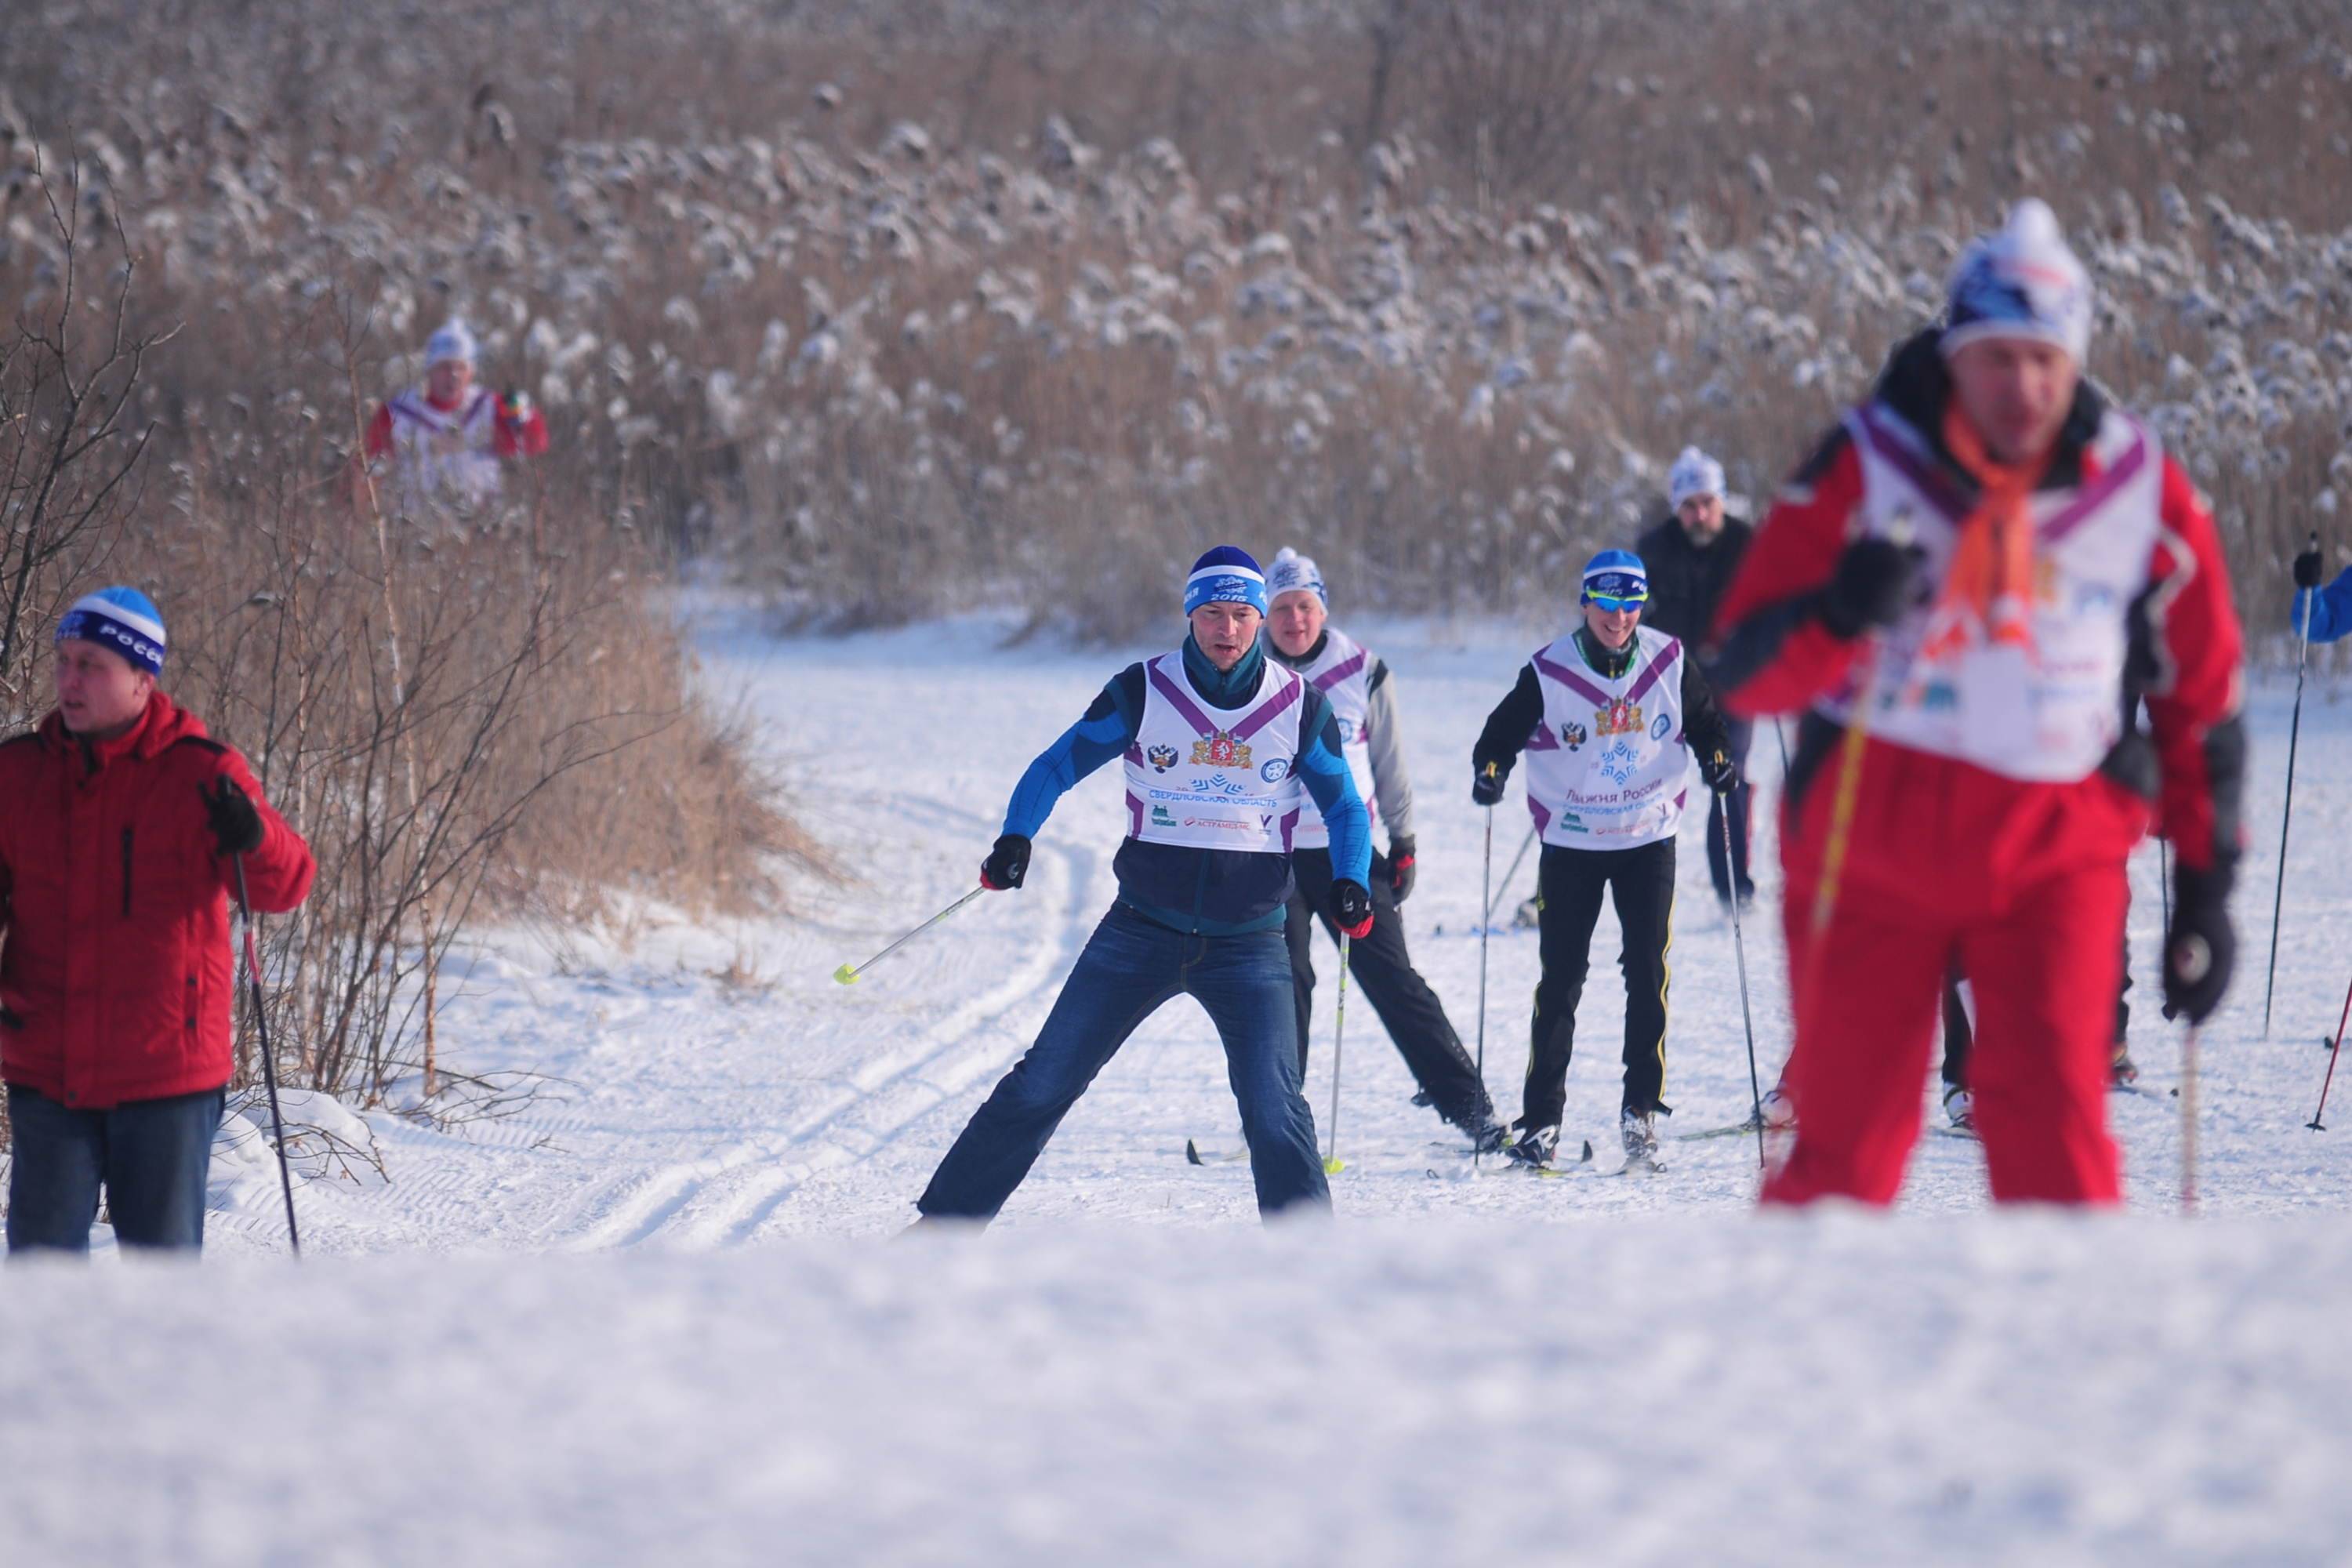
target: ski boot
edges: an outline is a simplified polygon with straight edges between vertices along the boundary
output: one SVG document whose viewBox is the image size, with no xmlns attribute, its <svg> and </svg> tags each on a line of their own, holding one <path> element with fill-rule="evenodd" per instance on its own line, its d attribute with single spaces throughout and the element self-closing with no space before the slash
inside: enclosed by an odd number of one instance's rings
<svg viewBox="0 0 2352 1568">
<path fill-rule="evenodd" d="M 2119 1040 L 2115 1046 L 2109 1073 L 2110 1087 L 2116 1089 L 2126 1089 L 2135 1084 L 2139 1075 L 2138 1069 L 2129 1055 L 2126 1044 Z"/>
<path fill-rule="evenodd" d="M 1944 1105 L 1951 1128 L 1957 1131 L 1974 1133 L 1972 1096 L 1965 1087 L 1953 1086 L 1947 1089 L 1944 1097 Z"/>
<path fill-rule="evenodd" d="M 1526 1131 L 1518 1140 L 1508 1146 L 1506 1152 L 1512 1163 L 1531 1169 L 1543 1169 L 1550 1166 L 1560 1135 L 1560 1128 L 1554 1126 Z"/>
<path fill-rule="evenodd" d="M 1628 1107 L 1622 1112 L 1621 1128 L 1625 1154 L 1625 1172 L 1658 1173 L 1665 1169 L 1658 1160 L 1659 1142 L 1654 1125 L 1654 1113 Z"/>
<path fill-rule="evenodd" d="M 1477 1113 L 1460 1120 L 1448 1119 L 1469 1140 L 1475 1153 L 1492 1154 L 1503 1152 L 1510 1142 L 1508 1129 L 1487 1113 Z"/>
</svg>

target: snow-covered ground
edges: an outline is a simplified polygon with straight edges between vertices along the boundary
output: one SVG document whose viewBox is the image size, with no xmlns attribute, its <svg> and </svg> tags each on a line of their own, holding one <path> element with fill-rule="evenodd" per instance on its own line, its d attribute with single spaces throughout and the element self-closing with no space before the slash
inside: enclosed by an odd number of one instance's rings
<svg viewBox="0 0 2352 1568">
<path fill-rule="evenodd" d="M 224 1160 L 205 1268 L 16 1268 L 0 1275 L 0 1562 L 2337 1562 L 2352 1548 L 2352 1417 L 2331 1319 L 2352 1288 L 2351 1134 L 2305 1131 L 2352 959 L 2339 863 L 2352 798 L 2352 710 L 2315 686 L 2307 702 L 2273 1037 L 2260 1035 L 2290 685 L 2259 688 L 2239 984 L 2203 1039 L 2202 1219 L 2177 1222 L 2179 1037 L 2155 1009 L 2156 851 L 2135 865 L 2133 1046 L 2154 1093 L 2111 1098 L 2135 1214 L 2094 1219 L 1988 1214 L 1975 1145 L 1928 1137 L 1895 1215 L 1755 1219 L 1753 1142 L 1669 1142 L 1665 1176 L 1612 1180 L 1622 1005 L 1604 913 L 1570 1080 L 1569 1142 L 1595 1142 L 1594 1173 L 1553 1182 L 1469 1172 L 1361 1002 L 1350 1007 L 1333 1225 L 1258 1229 L 1245 1165 L 1188 1166 L 1184 1142 L 1235 1142 L 1221 1055 L 1197 1006 L 1171 1004 L 1111 1062 L 989 1235 L 886 1245 L 963 1120 L 1033 1034 L 1111 890 L 1118 792 L 1108 773 L 1079 787 L 1042 836 L 1027 889 L 987 899 L 847 989 L 829 976 L 967 889 L 1018 772 L 1129 655 L 1008 647 L 985 620 L 833 641 L 772 638 L 722 615 L 702 645 L 706 678 L 760 715 L 803 821 L 837 851 L 850 881 L 796 883 L 792 917 L 692 925 L 649 910 L 624 931 L 504 933 L 467 955 L 441 1039 L 462 1067 L 549 1074 L 550 1089 L 515 1118 L 450 1135 L 374 1118 L 390 1179 L 300 1188 L 309 1264 L 286 1267 L 272 1172 L 258 1159 Z M 1415 954 L 1468 1041 L 1477 1030 L 1480 814 L 1464 786 L 1470 740 L 1540 631 L 1422 623 L 1370 629 L 1401 679 L 1416 775 L 1423 879 L 1406 911 Z M 1667 1095 L 1676 1132 L 1737 1121 L 1749 1102 L 1731 930 L 1712 903 L 1696 820 L 1685 827 Z M 1759 1052 L 1769 1081 L 1788 1041 L 1769 824 L 1780 755 L 1759 737 L 1760 912 L 1746 925 Z M 1531 931 L 1492 939 L 1486 1074 L 1512 1110 L 1537 959 Z M 1328 1119 L 1332 956 L 1327 948 L 1308 1098 Z M 1516 805 L 1494 820 L 1498 880 L 1527 832 Z M 1497 898 L 1499 924 L 1532 885 L 1527 863 Z"/>
</svg>

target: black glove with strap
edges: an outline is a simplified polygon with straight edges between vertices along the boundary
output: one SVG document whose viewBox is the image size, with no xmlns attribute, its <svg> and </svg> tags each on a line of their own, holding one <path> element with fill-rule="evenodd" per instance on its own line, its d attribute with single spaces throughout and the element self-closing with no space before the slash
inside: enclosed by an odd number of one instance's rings
<svg viewBox="0 0 2352 1568">
<path fill-rule="evenodd" d="M 1032 853 L 1032 841 L 1024 836 L 1007 834 L 1000 837 L 982 864 L 980 874 L 982 886 L 992 890 L 1007 890 L 1022 888 Z"/>
<path fill-rule="evenodd" d="M 207 824 L 215 839 L 215 855 L 220 858 L 254 853 L 263 845 L 266 826 L 250 797 L 226 774 L 217 776 L 213 789 L 197 786 L 207 809 Z"/>
<path fill-rule="evenodd" d="M 1722 750 L 1717 750 L 1710 756 L 1700 758 L 1699 764 L 1702 779 L 1714 793 L 1727 796 L 1734 793 L 1740 784 L 1738 771 Z"/>
<path fill-rule="evenodd" d="M 1491 806 L 1499 803 L 1503 796 L 1509 772 L 1508 764 L 1497 762 L 1490 762 L 1478 768 L 1474 777 L 1473 793 L 1474 804 L 1482 806 Z"/>
<path fill-rule="evenodd" d="M 1331 886 L 1329 900 L 1330 915 L 1335 925 L 1351 940 L 1360 940 L 1371 931 L 1374 915 L 1369 892 L 1364 887 L 1350 879 L 1336 878 Z"/>
<path fill-rule="evenodd" d="M 1838 638 L 1849 640 L 1871 629 L 1891 626 L 1903 616 L 1908 602 L 1912 577 L 1921 552 L 1883 538 L 1866 537 L 1848 544 L 1839 558 L 1832 578 L 1821 595 L 1819 616 L 1823 625 Z"/>
<path fill-rule="evenodd" d="M 2309 548 L 2295 556 L 2293 563 L 2293 577 L 2296 588 L 2306 590 L 2315 589 L 2321 585 L 2324 576 L 2324 563 L 2322 552 L 2315 537 Z"/>
<path fill-rule="evenodd" d="M 1393 900 L 1401 905 L 1411 893 L 1415 880 L 1415 840 L 1410 836 L 1391 837 L 1389 850 L 1389 879 Z"/>
<path fill-rule="evenodd" d="M 2186 1014 L 2192 1024 L 2200 1024 L 2219 1006 L 2234 968 L 2235 939 L 2227 907 L 2234 878 L 2233 868 L 2224 865 L 2200 871 L 2176 860 L 2173 921 L 2166 940 L 2163 977 L 2164 1016 L 2168 1020 Z"/>
</svg>

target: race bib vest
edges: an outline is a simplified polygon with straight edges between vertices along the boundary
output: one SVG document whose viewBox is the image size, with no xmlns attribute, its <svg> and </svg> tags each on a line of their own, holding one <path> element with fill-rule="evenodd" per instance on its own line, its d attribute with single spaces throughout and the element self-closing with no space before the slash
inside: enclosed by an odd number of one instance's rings
<svg viewBox="0 0 2352 1568">
<path fill-rule="evenodd" d="M 444 410 L 434 407 L 420 389 L 400 392 L 386 405 L 404 502 L 414 510 L 435 506 L 475 509 L 495 499 L 500 487 L 499 465 L 493 449 L 498 399 L 488 389 L 475 385 L 458 409 Z"/>
<path fill-rule="evenodd" d="M 1933 610 L 1931 594 L 1885 635 L 1872 735 L 2026 782 L 2073 783 L 2095 771 L 2122 733 L 2121 697 L 2131 604 L 2146 587 L 2160 525 L 2161 450 L 2154 434 L 2126 416 L 2109 411 L 2089 447 L 2085 464 L 2097 477 L 2078 487 L 2036 492 L 2030 504 L 2036 531 L 2029 619 L 2032 647 L 1959 647 L 1930 660 L 1921 653 Z M 1923 551 L 1925 582 L 1943 584 L 1969 504 L 1947 488 L 1916 430 L 1890 410 L 1874 405 L 1849 414 L 1846 423 L 1863 463 L 1863 530 Z M 1819 704 L 1822 711 L 1843 723 L 1855 700 L 1864 673 L 1860 660 L 1848 688 Z"/>
<path fill-rule="evenodd" d="M 1241 710 L 1210 708 L 1189 688 L 1180 649 L 1146 664 L 1145 702 L 1136 738 L 1124 758 L 1130 837 L 1157 844 L 1286 855 L 1292 848 L 1305 793 L 1294 775 L 1304 681 L 1272 660 L 1266 660 L 1256 697 Z"/>
<path fill-rule="evenodd" d="M 1334 629 L 1327 630 L 1325 649 L 1311 665 L 1298 672 L 1309 686 L 1322 693 L 1334 712 L 1342 744 L 1342 753 L 1367 812 L 1368 826 L 1378 822 L 1367 722 L 1373 655 L 1360 645 Z M 1329 834 L 1313 800 L 1301 789 L 1299 795 L 1300 815 L 1295 841 L 1297 847 L 1327 847 Z"/>
<path fill-rule="evenodd" d="M 1684 648 L 1678 640 L 1657 631 L 1636 627 L 1636 652 L 1617 681 L 1606 680 L 1586 664 L 1570 633 L 1531 657 L 1544 700 L 1543 721 L 1526 744 L 1526 791 L 1529 811 L 1545 844 L 1591 849 L 1627 849 L 1670 837 L 1677 829 L 1687 793 L 1688 752 L 1684 742 L 1681 689 Z"/>
</svg>

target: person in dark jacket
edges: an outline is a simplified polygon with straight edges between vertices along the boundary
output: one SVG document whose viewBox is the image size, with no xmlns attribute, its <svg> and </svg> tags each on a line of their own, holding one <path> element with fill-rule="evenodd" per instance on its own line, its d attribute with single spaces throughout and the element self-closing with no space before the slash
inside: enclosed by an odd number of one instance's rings
<svg viewBox="0 0 2352 1568">
<path fill-rule="evenodd" d="M 1262 1213 L 1329 1205 L 1328 1186 L 1302 1083 L 1291 973 L 1283 927 L 1294 887 L 1290 850 L 1304 799 L 1311 799 L 1328 829 L 1332 875 L 1327 906 L 1334 924 L 1355 940 L 1371 931 L 1370 834 L 1328 702 L 1297 673 L 1265 658 L 1260 633 L 1268 601 L 1263 572 L 1244 551 L 1223 545 L 1202 555 L 1189 577 L 1184 607 L 1192 628 L 1181 648 L 1123 670 L 1020 780 L 980 879 L 992 890 L 1018 889 L 1025 879 L 1034 837 L 1064 792 L 1108 762 L 1124 761 L 1129 831 L 1113 862 L 1119 894 L 1082 952 L 1036 1040 L 971 1119 L 917 1203 L 924 1222 L 992 1219 L 1031 1168 L 1063 1117 L 1138 1025 L 1178 994 L 1193 995 L 1219 1028 Z"/>
<path fill-rule="evenodd" d="M 119 1243 L 138 1248 L 201 1248 L 210 1150 L 233 1069 L 231 1014 L 235 978 L 226 909 L 241 855 L 253 906 L 274 913 L 294 909 L 308 892 L 314 868 L 307 846 L 267 804 L 244 760 L 156 688 L 166 653 L 165 627 L 152 602 L 133 588 L 113 587 L 82 597 L 58 625 L 56 653 L 58 707 L 33 731 L 0 749 L 0 1051 L 15 1138 L 6 1230 L 9 1249 L 87 1253 L 102 1189 Z"/>
<path fill-rule="evenodd" d="M 1648 570 L 1651 597 L 1643 614 L 1643 626 L 1675 637 L 1704 661 L 1717 605 L 1754 535 L 1750 523 L 1727 512 L 1724 470 L 1719 462 L 1695 447 L 1686 447 L 1669 472 L 1669 500 L 1674 512 L 1641 536 L 1635 550 Z M 1711 798 L 1706 832 L 1707 860 L 1717 900 L 1727 905 L 1735 894 L 1744 906 L 1754 897 L 1749 869 L 1751 787 L 1744 776 L 1754 730 L 1752 721 L 1727 716 L 1729 758 L 1743 780 L 1729 796 Z M 1731 821 L 1731 858 L 1727 864 L 1724 826 L 1727 811 Z"/>
<path fill-rule="evenodd" d="M 1548 1166 L 1559 1143 L 1577 1008 L 1589 970 L 1590 944 L 1605 892 L 1612 898 L 1622 935 L 1622 963 L 1627 994 L 1621 1131 L 1628 1170 L 1658 1170 L 1655 1115 L 1663 1113 L 1668 972 L 1675 875 L 1675 841 L 1694 759 L 1708 789 L 1725 794 L 1738 783 L 1723 721 L 1695 660 L 1678 640 L 1639 625 L 1647 594 L 1643 562 L 1622 550 L 1596 554 L 1582 574 L 1582 624 L 1530 657 L 1512 690 L 1493 710 L 1474 749 L 1474 803 L 1491 807 L 1523 750 L 1528 756 L 1527 804 L 1545 844 L 1538 868 L 1540 961 L 1519 1136 L 1507 1152 L 1516 1162 Z"/>
</svg>

